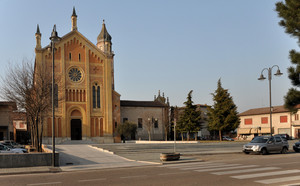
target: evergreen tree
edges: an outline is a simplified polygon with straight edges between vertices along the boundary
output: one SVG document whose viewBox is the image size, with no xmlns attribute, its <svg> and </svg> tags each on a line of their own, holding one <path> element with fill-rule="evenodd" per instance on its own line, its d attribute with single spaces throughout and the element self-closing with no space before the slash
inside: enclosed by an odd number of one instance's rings
<svg viewBox="0 0 300 186">
<path fill-rule="evenodd" d="M 224 89 L 221 84 L 221 80 L 219 78 L 218 83 L 217 91 L 216 89 L 214 94 L 212 92 L 214 104 L 211 108 L 208 108 L 208 129 L 211 131 L 219 131 L 219 136 L 221 142 L 222 139 L 222 132 L 228 132 L 234 130 L 239 126 L 240 122 L 238 115 L 237 108 L 235 104 L 234 103 L 232 98 L 228 92 L 228 90 Z"/>
<path fill-rule="evenodd" d="M 295 38 L 298 39 L 298 44 L 300 44 L 300 1 L 298 0 L 285 0 L 285 3 L 281 2 L 276 3 L 276 11 L 278 12 L 278 16 L 283 19 L 279 21 L 279 25 L 285 28 L 285 32 Z M 295 50 L 291 50 L 289 55 L 291 62 L 293 66 L 292 66 L 288 68 L 289 79 L 290 79 L 293 86 L 298 87 L 300 86 L 300 53 Z M 284 97 L 285 103 L 285 107 L 289 109 L 291 111 L 295 111 L 295 106 L 299 104 L 300 104 L 300 91 L 299 91 L 295 88 L 290 88 L 286 96 Z"/>
<path fill-rule="evenodd" d="M 201 128 L 201 112 L 199 111 L 197 111 L 197 105 L 193 105 L 192 96 L 192 90 L 191 90 L 188 95 L 187 100 L 188 101 L 184 102 L 185 106 L 183 114 L 182 113 L 178 122 L 178 127 L 179 131 L 183 132 L 183 131 L 187 132 L 188 139 L 188 141 L 190 136 L 189 136 L 191 132 L 195 132 L 200 130 Z"/>
</svg>

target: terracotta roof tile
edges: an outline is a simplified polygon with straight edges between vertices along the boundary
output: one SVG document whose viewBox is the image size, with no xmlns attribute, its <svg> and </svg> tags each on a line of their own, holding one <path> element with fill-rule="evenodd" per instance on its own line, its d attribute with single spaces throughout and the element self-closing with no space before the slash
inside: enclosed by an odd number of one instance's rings
<svg viewBox="0 0 300 186">
<path fill-rule="evenodd" d="M 262 108 L 257 108 L 248 110 L 239 114 L 239 116 L 257 115 L 264 114 L 269 114 L 270 112 L 269 107 L 266 107 Z M 272 114 L 273 113 L 277 113 L 288 112 L 290 111 L 283 106 L 273 106 Z"/>
<path fill-rule="evenodd" d="M 168 106 L 164 104 L 157 101 L 138 101 L 124 100 L 119 101 L 121 102 L 121 108 L 123 105 L 123 107 L 127 106 L 125 107 L 164 107 Z"/>
</svg>

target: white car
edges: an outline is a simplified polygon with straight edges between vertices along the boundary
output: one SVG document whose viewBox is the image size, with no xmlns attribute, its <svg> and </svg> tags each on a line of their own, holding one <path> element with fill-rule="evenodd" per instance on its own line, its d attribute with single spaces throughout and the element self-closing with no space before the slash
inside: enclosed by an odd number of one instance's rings
<svg viewBox="0 0 300 186">
<path fill-rule="evenodd" d="M 13 148 L 11 149 L 6 146 L 2 144 L 0 144 L 0 153 L 25 153 L 26 149 L 18 148 Z"/>
</svg>

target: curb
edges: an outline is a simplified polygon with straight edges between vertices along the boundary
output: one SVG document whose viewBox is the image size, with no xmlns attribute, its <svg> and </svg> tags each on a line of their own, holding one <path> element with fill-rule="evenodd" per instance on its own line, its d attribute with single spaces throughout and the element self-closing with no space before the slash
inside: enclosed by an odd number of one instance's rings
<svg viewBox="0 0 300 186">
<path fill-rule="evenodd" d="M 12 175 L 27 174 L 44 173 L 57 173 L 62 172 L 62 169 L 58 167 L 52 168 L 54 167 L 49 167 L 48 170 L 33 170 L 36 169 L 36 167 L 23 167 L 23 168 L 8 168 L 8 171 L 6 172 L 1 172 L 0 175 Z M 30 169 L 26 171 L 27 170 L 15 170 L 17 169 Z M 12 170 L 10 171 L 9 169 L 10 169 Z M 15 169 L 13 170 L 11 169 Z M 30 170 L 31 168 L 32 170 Z"/>
</svg>

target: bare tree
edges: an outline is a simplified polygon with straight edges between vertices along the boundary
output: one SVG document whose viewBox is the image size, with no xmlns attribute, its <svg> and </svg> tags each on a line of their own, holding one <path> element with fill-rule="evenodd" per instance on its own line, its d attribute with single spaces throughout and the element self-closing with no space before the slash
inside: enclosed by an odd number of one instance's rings
<svg viewBox="0 0 300 186">
<path fill-rule="evenodd" d="M 26 112 L 27 119 L 27 123 L 29 123 L 31 128 L 31 134 L 32 144 L 39 152 L 42 151 L 41 147 L 42 143 L 43 129 L 43 122 L 46 115 L 50 108 L 51 104 L 51 98 L 50 100 L 51 92 L 51 74 L 47 73 L 46 69 L 38 66 L 33 67 L 32 63 L 27 60 L 23 60 L 22 65 L 9 65 L 6 76 L 2 78 L 1 97 L 6 100 L 14 102 L 17 104 L 18 110 Z"/>
</svg>

